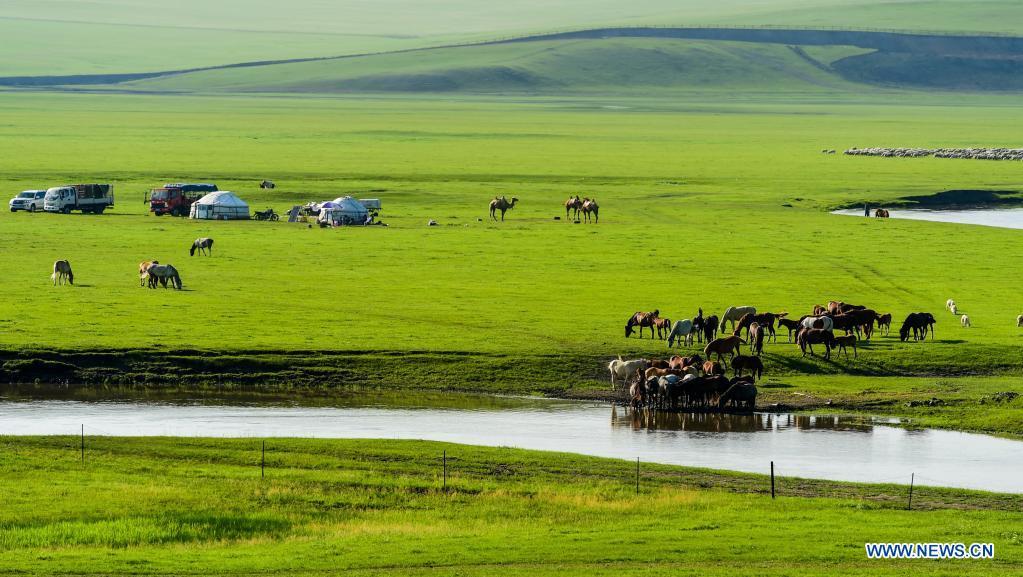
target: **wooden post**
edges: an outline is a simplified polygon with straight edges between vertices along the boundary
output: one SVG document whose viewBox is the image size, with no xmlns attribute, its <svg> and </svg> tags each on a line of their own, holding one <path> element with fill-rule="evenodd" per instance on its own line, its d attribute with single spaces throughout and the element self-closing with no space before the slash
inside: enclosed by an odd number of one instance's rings
<svg viewBox="0 0 1023 577">
<path fill-rule="evenodd" d="M 636 465 L 636 493 L 639 494 L 640 490 L 640 460 L 637 456 Z"/>
<path fill-rule="evenodd" d="M 85 453 L 84 436 L 84 424 L 82 424 L 81 427 L 81 442 L 80 446 L 81 452 L 81 460 L 84 464 Z"/>
<path fill-rule="evenodd" d="M 265 440 L 262 441 L 261 465 L 261 478 L 265 478 Z"/>
<path fill-rule="evenodd" d="M 446 454 L 446 450 L 444 450 L 442 459 L 443 461 L 443 489 L 446 493 L 447 489 L 447 467 Z"/>
<path fill-rule="evenodd" d="M 911 510 L 912 508 L 912 500 L 913 490 L 915 478 L 915 473 L 911 473 L 911 483 L 909 492 L 908 509 Z"/>
<path fill-rule="evenodd" d="M 771 486 L 771 496 L 773 500 L 775 497 L 775 482 L 774 463 L 772 460 L 770 464 Z"/>
</svg>

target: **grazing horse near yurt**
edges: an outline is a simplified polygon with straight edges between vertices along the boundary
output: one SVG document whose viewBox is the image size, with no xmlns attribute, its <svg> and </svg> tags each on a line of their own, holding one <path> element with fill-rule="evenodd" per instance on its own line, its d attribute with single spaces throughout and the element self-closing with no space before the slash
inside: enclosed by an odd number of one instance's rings
<svg viewBox="0 0 1023 577">
<path fill-rule="evenodd" d="M 812 347 L 813 344 L 824 344 L 825 348 L 824 359 L 830 359 L 831 351 L 835 344 L 834 342 L 835 338 L 831 330 L 815 329 L 804 329 L 797 334 L 797 343 L 800 347 L 804 357 L 805 357 L 808 348 L 811 355 L 816 356 Z"/>
<path fill-rule="evenodd" d="M 576 195 L 566 200 L 564 204 L 566 212 L 566 219 L 570 218 L 569 217 L 574 211 L 573 220 L 579 220 L 579 212 L 582 207 L 583 202 L 578 195 Z"/>
<path fill-rule="evenodd" d="M 591 215 L 592 213 L 593 222 L 595 223 L 599 222 L 599 206 L 594 199 L 585 198 L 583 202 L 581 209 L 584 218 L 584 222 L 590 222 Z"/>
<path fill-rule="evenodd" d="M 780 327 L 787 329 L 788 333 L 787 342 L 791 342 L 792 340 L 793 333 L 801 329 L 801 324 L 799 320 L 782 318 L 777 320 Z"/>
<path fill-rule="evenodd" d="M 72 285 L 74 277 L 69 260 L 58 260 L 54 262 L 51 278 L 54 286 L 61 285 L 66 283 Z"/>
<path fill-rule="evenodd" d="M 190 250 L 190 256 L 193 256 L 197 250 L 203 255 L 205 250 L 207 255 L 211 256 L 212 252 L 212 248 L 214 241 L 212 238 L 204 237 L 195 240 L 192 244 Z"/>
<path fill-rule="evenodd" d="M 182 282 L 178 271 L 171 264 L 163 265 L 152 265 L 148 270 L 148 275 L 152 278 L 158 280 L 165 289 L 169 281 L 172 287 L 178 290 L 182 290 Z M 155 289 L 155 282 L 150 286 Z"/>
<path fill-rule="evenodd" d="M 883 331 L 883 333 L 886 337 L 890 332 L 890 328 L 892 320 L 892 313 L 885 313 L 885 314 L 877 316 L 876 320 L 876 324 L 879 331 Z"/>
<path fill-rule="evenodd" d="M 733 369 L 735 377 L 740 377 L 744 371 L 748 371 L 754 380 L 762 378 L 763 370 L 763 364 L 760 358 L 752 356 L 737 355 L 731 361 L 731 368 Z"/>
<path fill-rule="evenodd" d="M 750 347 L 751 351 L 754 355 L 759 356 L 762 354 L 764 341 L 764 337 L 765 329 L 758 323 L 755 322 L 750 325 L 748 335 L 750 342 Z"/>
<path fill-rule="evenodd" d="M 874 217 L 877 218 L 888 218 L 890 217 L 889 210 L 879 208 L 875 210 Z"/>
<path fill-rule="evenodd" d="M 500 210 L 501 216 L 501 221 L 504 221 L 506 212 L 514 207 L 518 201 L 518 199 L 514 197 L 510 201 L 505 197 L 495 197 L 489 204 L 490 215 L 493 220 L 497 220 L 495 213 Z"/>
<path fill-rule="evenodd" d="M 736 335 L 732 335 L 726 337 L 718 338 L 713 340 L 708 343 L 704 350 L 704 355 L 709 359 L 712 355 L 716 355 L 719 360 L 723 360 L 723 355 L 728 354 L 731 358 L 740 353 L 740 345 L 747 343 L 742 338 Z"/>
<path fill-rule="evenodd" d="M 639 337 L 642 338 L 643 330 L 644 327 L 649 327 L 651 331 L 651 338 L 654 338 L 654 322 L 659 316 L 659 310 L 655 310 L 651 312 L 637 312 L 633 314 L 627 322 L 625 329 L 625 335 L 627 339 L 634 331 L 634 327 L 639 326 Z"/>
<path fill-rule="evenodd" d="M 856 345 L 857 341 L 857 336 L 854 334 L 850 334 L 843 336 L 836 336 L 833 341 L 838 349 L 838 354 L 845 352 L 846 360 L 848 357 L 848 347 L 852 348 L 854 352 L 854 358 L 858 357 Z"/>
<path fill-rule="evenodd" d="M 673 347 L 676 340 L 682 345 L 692 346 L 693 342 L 694 327 L 692 321 L 688 319 L 684 319 L 675 322 L 667 338 L 667 343 L 669 348 Z"/>
<path fill-rule="evenodd" d="M 750 306 L 744 306 L 734 307 L 734 306 L 726 309 L 722 315 L 720 321 L 720 326 L 723 331 L 727 323 L 731 321 L 733 332 L 737 323 L 745 314 L 756 314 L 756 307 Z"/>
<path fill-rule="evenodd" d="M 712 315 L 707 317 L 704 324 L 703 333 L 705 339 L 708 343 L 717 336 L 719 325 L 719 320 L 716 315 Z"/>
<path fill-rule="evenodd" d="M 147 280 L 151 283 L 156 281 L 148 276 L 148 271 L 151 266 L 159 264 L 158 260 L 153 260 L 151 261 L 144 261 L 139 264 L 140 287 L 146 286 Z"/>
</svg>

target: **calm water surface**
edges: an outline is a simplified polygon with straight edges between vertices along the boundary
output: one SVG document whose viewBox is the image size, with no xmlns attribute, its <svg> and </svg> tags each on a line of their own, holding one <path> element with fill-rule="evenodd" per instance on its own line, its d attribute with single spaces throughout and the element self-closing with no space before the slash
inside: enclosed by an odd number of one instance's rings
<svg viewBox="0 0 1023 577">
<path fill-rule="evenodd" d="M 304 406 L 272 404 L 235 405 L 206 402 L 90 402 L 59 400 L 0 400 L 0 435 L 78 434 L 84 423 L 86 435 L 365 438 L 423 439 L 483 445 L 570 452 L 651 462 L 765 473 L 773 459 L 779 475 L 839 480 L 908 483 L 911 472 L 921 484 L 1023 493 L 1023 442 L 983 435 L 936 430 L 906 430 L 883 422 L 847 417 L 759 413 L 751 415 L 636 413 L 604 404 L 534 399 L 454 397 L 449 401 L 435 395 L 424 401 L 368 398 L 361 397 L 329 406 Z"/>
<path fill-rule="evenodd" d="M 1023 229 L 1023 208 L 1010 208 L 988 209 L 977 208 L 973 209 L 936 210 L 916 209 L 889 209 L 891 218 L 909 219 L 968 224 L 982 225 L 1015 229 Z M 833 211 L 833 214 L 847 215 L 863 217 L 863 209 L 853 209 Z"/>
</svg>

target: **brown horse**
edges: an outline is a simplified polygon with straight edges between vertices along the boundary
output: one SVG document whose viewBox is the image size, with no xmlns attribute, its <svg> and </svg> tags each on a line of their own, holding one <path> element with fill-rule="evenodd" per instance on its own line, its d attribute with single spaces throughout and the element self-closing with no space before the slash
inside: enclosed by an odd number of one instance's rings
<svg viewBox="0 0 1023 577">
<path fill-rule="evenodd" d="M 744 371 L 748 371 L 754 380 L 762 378 L 763 370 L 763 364 L 759 357 L 739 355 L 732 359 L 731 364 L 735 377 L 740 377 Z"/>
<path fill-rule="evenodd" d="M 934 336 L 933 326 L 936 321 L 932 314 L 920 312 L 922 313 L 910 313 L 905 320 L 899 332 L 901 341 L 907 341 L 909 338 L 909 333 L 912 329 L 913 340 L 926 340 L 929 327 L 933 341 Z"/>
<path fill-rule="evenodd" d="M 890 217 L 889 210 L 879 208 L 875 210 L 874 217 L 877 218 L 888 218 Z"/>
<path fill-rule="evenodd" d="M 497 220 L 495 213 L 499 210 L 501 214 L 501 221 L 504 221 L 505 213 L 508 210 L 513 209 L 519 199 L 513 197 L 510 202 L 506 197 L 496 197 L 489 203 L 490 214 L 491 218 L 496 221 Z"/>
<path fill-rule="evenodd" d="M 599 207 L 594 199 L 585 198 L 581 207 L 585 223 L 586 222 L 590 222 L 591 215 L 592 213 L 593 222 L 595 223 L 599 222 Z"/>
<path fill-rule="evenodd" d="M 793 333 L 799 331 L 801 327 L 800 321 L 795 319 L 779 319 L 778 321 L 779 327 L 787 329 L 788 333 L 787 342 L 791 342 Z"/>
<path fill-rule="evenodd" d="M 764 335 L 764 328 L 758 323 L 755 322 L 750 325 L 748 336 L 750 340 L 750 348 L 752 353 L 757 356 L 761 355 L 763 351 Z"/>
<path fill-rule="evenodd" d="M 708 343 L 704 350 L 704 355 L 709 359 L 712 355 L 716 355 L 719 360 L 723 360 L 723 355 L 728 354 L 731 358 L 740 353 L 740 344 L 747 344 L 742 338 L 736 335 L 714 339 Z"/>
<path fill-rule="evenodd" d="M 639 326 L 639 337 L 642 338 L 642 332 L 644 327 L 649 327 L 651 331 L 651 338 L 654 338 L 654 320 L 659 317 L 659 310 L 655 310 L 651 312 L 638 312 L 634 313 L 627 322 L 625 329 L 625 335 L 627 339 L 635 331 L 634 327 Z"/>
<path fill-rule="evenodd" d="M 767 330 L 769 335 L 776 341 L 776 333 L 774 325 L 777 319 L 781 319 L 788 315 L 788 312 L 774 313 L 748 313 L 742 316 L 733 334 L 739 335 L 744 327 L 747 331 L 747 337 L 749 337 L 749 328 L 754 322 Z"/>
<path fill-rule="evenodd" d="M 877 317 L 876 321 L 877 327 L 879 331 L 883 331 L 883 333 L 886 337 L 890 332 L 890 328 L 892 320 L 892 313 L 886 313 Z"/>
<path fill-rule="evenodd" d="M 663 340 L 672 330 L 672 323 L 671 319 L 658 317 L 652 320 L 657 332 L 657 338 Z"/>
<path fill-rule="evenodd" d="M 812 344 L 824 344 L 825 348 L 824 359 L 830 359 L 831 349 L 834 348 L 834 336 L 831 330 L 815 329 L 804 329 L 797 334 L 797 343 L 800 347 L 805 358 L 808 348 L 811 355 L 816 356 L 812 348 Z"/>
<path fill-rule="evenodd" d="M 833 338 L 834 342 L 838 349 L 838 353 L 840 354 L 844 351 L 847 360 L 848 356 L 847 346 L 853 348 L 854 352 L 854 358 L 858 358 L 857 347 L 856 349 L 857 337 L 853 334 Z"/>
<path fill-rule="evenodd" d="M 568 219 L 570 214 L 574 212 L 573 220 L 579 220 L 579 212 L 583 205 L 583 202 L 578 195 L 576 195 L 565 201 L 566 219 Z"/>
<path fill-rule="evenodd" d="M 705 375 L 724 375 L 725 373 L 724 369 L 720 362 L 712 361 L 708 360 L 703 362 L 702 369 Z"/>
<path fill-rule="evenodd" d="M 139 264 L 140 287 L 146 286 L 147 280 L 150 284 L 154 284 L 156 281 L 155 277 L 149 277 L 148 272 L 150 267 L 160 264 L 156 259 L 151 261 L 144 261 Z M 156 288 L 154 286 L 150 288 Z"/>
<path fill-rule="evenodd" d="M 719 326 L 719 320 L 716 315 L 712 315 L 704 320 L 703 334 L 705 339 L 708 343 L 712 340 L 716 338 Z"/>
</svg>

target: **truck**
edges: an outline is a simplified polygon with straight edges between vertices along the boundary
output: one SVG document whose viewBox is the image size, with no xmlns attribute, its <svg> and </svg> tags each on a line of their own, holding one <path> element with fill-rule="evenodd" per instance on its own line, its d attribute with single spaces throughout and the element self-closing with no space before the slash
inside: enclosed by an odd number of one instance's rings
<svg viewBox="0 0 1023 577">
<path fill-rule="evenodd" d="M 67 214 L 74 210 L 79 210 L 83 213 L 102 214 L 106 209 L 114 206 L 113 186 L 109 184 L 74 184 L 49 188 L 46 192 L 44 199 L 44 210 L 48 212 L 55 212 Z"/>
<path fill-rule="evenodd" d="M 167 183 L 163 187 L 151 190 L 148 199 L 150 206 L 150 212 L 157 216 L 168 214 L 175 216 L 188 216 L 192 203 L 210 192 L 218 192 L 216 184 L 200 183 L 195 184 L 183 183 Z"/>
</svg>

